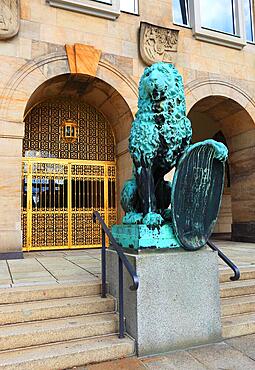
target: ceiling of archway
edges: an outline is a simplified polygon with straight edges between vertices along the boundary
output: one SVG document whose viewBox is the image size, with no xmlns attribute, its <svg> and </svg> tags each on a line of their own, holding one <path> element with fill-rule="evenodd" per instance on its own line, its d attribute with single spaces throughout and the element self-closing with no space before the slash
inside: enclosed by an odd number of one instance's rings
<svg viewBox="0 0 255 370">
<path fill-rule="evenodd" d="M 243 107 L 242 107 L 236 102 L 234 100 L 223 97 L 217 96 L 213 96 L 201 100 L 191 109 L 195 111 L 202 113 L 202 112 L 207 114 L 213 119 L 218 121 L 243 110 Z"/>
</svg>

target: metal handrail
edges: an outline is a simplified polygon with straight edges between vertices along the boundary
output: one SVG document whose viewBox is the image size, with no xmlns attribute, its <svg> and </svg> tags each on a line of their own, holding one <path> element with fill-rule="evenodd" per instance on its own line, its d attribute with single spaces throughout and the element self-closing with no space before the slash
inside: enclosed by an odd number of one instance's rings
<svg viewBox="0 0 255 370">
<path fill-rule="evenodd" d="M 139 280 L 137 275 L 133 267 L 124 254 L 122 249 L 113 236 L 100 215 L 98 211 L 93 211 L 93 220 L 95 223 L 97 219 L 101 225 L 102 229 L 102 244 L 101 255 L 102 277 L 102 288 L 101 297 L 106 299 L 106 251 L 105 234 L 107 235 L 110 241 L 112 247 L 114 248 L 118 255 L 119 267 L 119 338 L 124 338 L 124 291 L 123 282 L 124 284 L 123 275 L 123 263 L 126 268 L 133 281 L 133 285 L 130 286 L 130 290 L 134 291 L 138 289 L 139 284 Z"/>
<path fill-rule="evenodd" d="M 230 280 L 233 281 L 239 280 L 240 276 L 240 271 L 238 267 L 220 250 L 215 244 L 208 240 L 207 243 L 208 246 L 213 250 L 218 252 L 218 256 L 233 270 L 234 274 L 234 276 L 232 276 L 231 275 Z"/>
</svg>

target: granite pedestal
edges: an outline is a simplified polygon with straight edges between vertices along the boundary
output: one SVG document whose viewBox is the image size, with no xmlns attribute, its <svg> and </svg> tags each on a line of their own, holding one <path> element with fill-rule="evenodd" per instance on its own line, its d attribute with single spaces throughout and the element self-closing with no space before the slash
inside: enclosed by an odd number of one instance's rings
<svg viewBox="0 0 255 370">
<path fill-rule="evenodd" d="M 137 342 L 137 355 L 142 356 L 160 353 L 218 341 L 221 337 L 220 299 L 219 294 L 218 260 L 217 253 L 204 248 L 195 252 L 188 252 L 180 249 L 159 251 L 150 250 L 140 251 L 136 253 L 124 252 L 135 269 L 139 278 L 139 287 L 137 291 L 129 291 L 132 280 L 124 267 L 124 305 L 127 331 Z M 110 293 L 118 299 L 118 258 L 115 251 L 107 249 L 107 280 L 109 284 Z"/>
</svg>

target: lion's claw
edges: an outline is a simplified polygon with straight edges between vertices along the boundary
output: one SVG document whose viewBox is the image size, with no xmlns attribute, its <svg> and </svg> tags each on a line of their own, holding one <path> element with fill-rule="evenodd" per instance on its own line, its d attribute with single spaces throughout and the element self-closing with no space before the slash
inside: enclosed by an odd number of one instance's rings
<svg viewBox="0 0 255 370">
<path fill-rule="evenodd" d="M 146 214 L 144 218 L 143 219 L 143 224 L 144 224 L 150 227 L 156 227 L 161 225 L 164 221 L 164 220 L 160 214 L 153 212 L 149 212 L 151 213 Z"/>
</svg>

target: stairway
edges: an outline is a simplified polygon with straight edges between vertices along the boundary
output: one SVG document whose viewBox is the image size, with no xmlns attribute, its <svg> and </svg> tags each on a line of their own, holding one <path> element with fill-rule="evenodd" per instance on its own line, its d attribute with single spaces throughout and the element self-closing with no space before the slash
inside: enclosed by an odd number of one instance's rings
<svg viewBox="0 0 255 370">
<path fill-rule="evenodd" d="M 237 281 L 230 281 L 228 277 L 232 274 L 228 271 L 220 272 L 221 300 L 222 328 L 223 329 L 222 333 L 224 338 L 228 338 L 251 334 L 255 334 L 255 267 L 241 268 L 241 278 Z"/>
<path fill-rule="evenodd" d="M 134 341 L 128 337 L 119 340 L 117 333 L 118 329 L 118 316 L 116 312 L 116 303 L 113 297 L 109 296 L 103 300 L 100 296 L 101 285 L 98 281 L 83 283 L 42 285 L 0 289 L 0 369 L 44 370 L 63 369 L 129 356 L 134 354 Z"/>
</svg>

